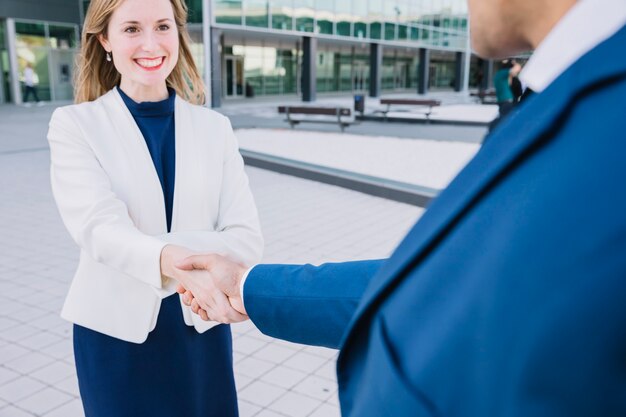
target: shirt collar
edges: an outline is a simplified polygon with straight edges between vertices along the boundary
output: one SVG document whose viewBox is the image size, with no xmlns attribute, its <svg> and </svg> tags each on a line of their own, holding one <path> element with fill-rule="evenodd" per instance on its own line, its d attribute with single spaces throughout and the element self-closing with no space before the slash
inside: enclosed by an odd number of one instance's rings
<svg viewBox="0 0 626 417">
<path fill-rule="evenodd" d="M 572 64 L 596 46 L 613 35 L 626 24 L 626 2 L 622 0 L 579 0 L 557 24 L 537 48 L 519 76 L 522 83 L 538 93 L 545 89 Z"/>
</svg>

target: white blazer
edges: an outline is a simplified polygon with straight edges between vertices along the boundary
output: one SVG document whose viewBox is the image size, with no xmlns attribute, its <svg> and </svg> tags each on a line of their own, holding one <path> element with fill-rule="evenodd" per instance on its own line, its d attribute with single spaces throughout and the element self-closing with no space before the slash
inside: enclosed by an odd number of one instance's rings
<svg viewBox="0 0 626 417">
<path fill-rule="evenodd" d="M 145 341 L 149 332 L 155 328 L 162 298 L 173 293 L 176 283 L 162 279 L 160 272 L 160 254 L 165 244 L 172 243 L 184 246 L 196 251 L 226 254 L 249 266 L 260 261 L 263 244 L 257 210 L 250 190 L 241 155 L 229 119 L 206 108 L 193 105 L 177 97 L 175 101 L 175 185 L 171 231 L 167 233 L 164 199 L 159 179 L 143 136 L 117 90 L 113 89 L 95 101 L 60 108 L 55 111 L 50 122 L 48 137 L 51 153 L 51 181 L 53 193 L 64 224 L 80 249 L 80 261 L 60 316 L 74 323 L 123 340 L 138 343 Z M 201 333 L 218 324 L 203 321 L 181 302 L 185 322 Z"/>
</svg>

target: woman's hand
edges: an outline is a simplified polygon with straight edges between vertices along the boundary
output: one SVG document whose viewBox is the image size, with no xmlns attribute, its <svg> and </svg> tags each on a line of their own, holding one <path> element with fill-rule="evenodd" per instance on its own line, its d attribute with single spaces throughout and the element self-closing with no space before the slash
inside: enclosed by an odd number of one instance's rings
<svg viewBox="0 0 626 417">
<path fill-rule="evenodd" d="M 165 277 L 173 279 L 180 282 L 180 274 L 181 270 L 175 267 L 176 263 L 195 253 L 185 247 L 169 244 L 162 249 L 160 260 L 161 275 Z"/>
</svg>

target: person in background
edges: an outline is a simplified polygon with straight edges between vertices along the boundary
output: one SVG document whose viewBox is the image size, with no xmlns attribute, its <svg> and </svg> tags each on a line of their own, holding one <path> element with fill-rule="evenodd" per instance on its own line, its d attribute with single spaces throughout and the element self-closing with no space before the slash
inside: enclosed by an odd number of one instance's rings
<svg viewBox="0 0 626 417">
<path fill-rule="evenodd" d="M 37 104 L 41 103 L 37 93 L 38 77 L 32 66 L 32 64 L 28 61 L 24 70 L 23 74 L 24 88 L 24 97 L 23 102 L 27 104 L 31 94 L 32 94 L 34 99 Z"/>
<path fill-rule="evenodd" d="M 499 112 L 499 119 L 504 117 L 514 108 L 514 96 L 511 87 L 512 70 L 514 66 L 512 60 L 502 60 L 500 69 L 494 74 L 493 82 L 496 94 L 496 98 Z"/>
<path fill-rule="evenodd" d="M 511 112 L 522 96 L 521 85 L 517 77 L 521 70 L 521 65 L 512 59 L 502 60 L 500 69 L 494 74 L 494 85 L 496 93 L 496 97 L 498 108 L 498 115 L 489 125 L 489 132 L 493 131 L 498 124 Z"/>
<path fill-rule="evenodd" d="M 74 353 L 80 392 L 86 417 L 237 417 L 238 409 L 233 370 L 231 327 L 201 320 L 186 307 L 175 292 L 176 282 L 196 289 L 205 276 L 173 268 L 176 261 L 197 251 L 217 251 L 249 265 L 260 261 L 263 244 L 257 212 L 229 119 L 204 107 L 204 86 L 192 57 L 186 25 L 187 9 L 184 0 L 91 0 L 85 20 L 74 90 L 77 104 L 57 109 L 52 116 L 48 136 L 50 145 L 52 190 L 63 222 L 80 250 L 80 260 L 62 311 L 62 317 L 73 322 Z M 232 308 L 218 310 L 235 320 L 244 317 Z"/>
<path fill-rule="evenodd" d="M 513 97 L 513 100 L 515 104 L 519 103 L 522 97 L 524 89 L 520 79 L 519 80 L 519 75 L 522 69 L 521 64 L 517 61 L 513 59 L 513 64 L 510 73 L 510 86 Z"/>
</svg>

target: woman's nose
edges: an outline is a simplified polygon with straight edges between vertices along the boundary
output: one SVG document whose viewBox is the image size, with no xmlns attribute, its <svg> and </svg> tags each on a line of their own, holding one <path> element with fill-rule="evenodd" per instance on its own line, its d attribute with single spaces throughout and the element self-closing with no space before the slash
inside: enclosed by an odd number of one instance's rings
<svg viewBox="0 0 626 417">
<path fill-rule="evenodd" d="M 150 32 L 144 32 L 144 35 L 142 41 L 142 49 L 147 52 L 151 52 L 155 50 L 157 46 L 157 43 L 156 38 L 154 33 Z"/>
</svg>

